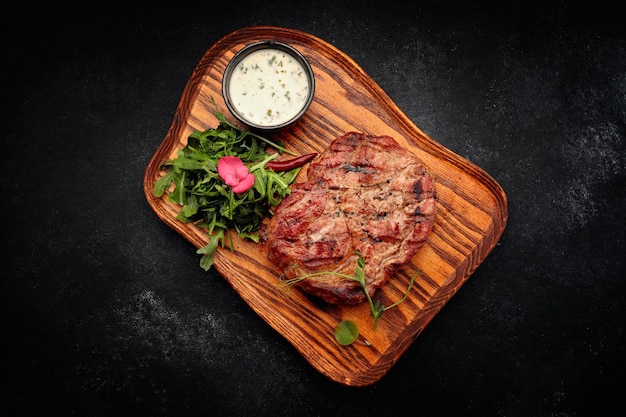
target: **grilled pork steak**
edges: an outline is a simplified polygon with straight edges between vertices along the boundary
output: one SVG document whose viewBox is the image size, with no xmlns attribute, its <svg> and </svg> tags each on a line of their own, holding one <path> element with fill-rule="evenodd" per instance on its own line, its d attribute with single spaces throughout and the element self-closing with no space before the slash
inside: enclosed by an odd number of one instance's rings
<svg viewBox="0 0 626 417">
<path fill-rule="evenodd" d="M 419 159 L 388 136 L 375 136 L 351 132 L 334 140 L 318 161 L 308 167 L 308 182 L 295 184 L 290 195 L 282 200 L 267 228 L 265 236 L 269 259 L 282 270 L 286 278 L 293 278 L 311 273 L 332 271 L 354 276 L 359 254 L 364 258 L 367 291 L 372 295 L 393 275 L 395 269 L 407 263 L 425 242 L 435 221 L 436 207 L 436 192 L 434 182 Z M 356 304 L 365 300 L 365 295 L 360 283 L 331 274 L 324 274 L 303 280 L 298 284 L 301 289 L 330 303 Z"/>
</svg>

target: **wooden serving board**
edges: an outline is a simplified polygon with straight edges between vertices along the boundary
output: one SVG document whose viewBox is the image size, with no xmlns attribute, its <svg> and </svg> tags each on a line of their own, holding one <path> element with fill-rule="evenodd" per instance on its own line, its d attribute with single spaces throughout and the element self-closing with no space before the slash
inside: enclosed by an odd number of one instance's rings
<svg viewBox="0 0 626 417">
<path fill-rule="evenodd" d="M 368 305 L 350 306 L 329 306 L 311 299 L 295 289 L 287 294 L 275 287 L 280 274 L 267 259 L 262 245 L 239 239 L 234 233 L 235 251 L 218 249 L 214 267 L 250 306 L 259 315 L 294 346 L 314 368 L 332 380 L 348 386 L 369 386 L 383 377 L 421 332 L 492 250 L 503 233 L 508 216 L 507 198 L 499 184 L 482 169 L 450 151 L 430 138 L 408 119 L 379 86 L 349 57 L 325 41 L 306 33 L 286 28 L 264 26 L 243 28 L 225 36 L 205 52 L 188 81 L 167 134 L 151 159 L 145 172 L 144 191 L 149 204 L 160 218 L 199 249 L 209 242 L 203 229 L 176 221 L 179 206 L 153 195 L 153 183 L 163 174 L 159 168 L 166 159 L 174 158 L 192 131 L 208 129 L 217 125 L 213 100 L 230 121 L 235 121 L 228 112 L 221 94 L 222 75 L 229 61 L 240 48 L 255 41 L 272 39 L 292 45 L 304 55 L 313 68 L 317 84 L 314 99 L 308 111 L 300 121 L 286 130 L 271 135 L 299 154 L 324 151 L 334 138 L 350 131 L 390 136 L 423 160 L 436 180 L 438 196 L 437 219 L 428 241 L 403 269 L 374 296 L 387 306 L 403 297 L 411 276 L 415 278 L 414 287 L 405 301 L 383 314 L 375 331 Z M 359 340 L 349 346 L 341 346 L 334 340 L 334 327 L 344 319 L 355 320 L 360 330 Z M 304 168 L 296 181 L 304 181 L 307 173 Z"/>
</svg>

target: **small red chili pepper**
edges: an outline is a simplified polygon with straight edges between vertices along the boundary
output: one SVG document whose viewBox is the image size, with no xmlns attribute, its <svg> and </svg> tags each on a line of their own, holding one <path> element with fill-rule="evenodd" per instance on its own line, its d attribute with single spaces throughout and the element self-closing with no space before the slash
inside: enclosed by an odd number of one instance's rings
<svg viewBox="0 0 626 417">
<path fill-rule="evenodd" d="M 316 157 L 318 153 L 309 153 L 289 160 L 275 161 L 270 161 L 266 163 L 265 167 L 271 169 L 276 172 L 286 171 L 297 168 L 302 166 Z"/>
</svg>

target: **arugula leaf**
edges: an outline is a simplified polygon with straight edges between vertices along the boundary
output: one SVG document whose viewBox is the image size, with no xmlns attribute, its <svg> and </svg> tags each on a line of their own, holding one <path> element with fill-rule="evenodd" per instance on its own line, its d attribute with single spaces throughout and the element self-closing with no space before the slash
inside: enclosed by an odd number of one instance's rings
<svg viewBox="0 0 626 417">
<path fill-rule="evenodd" d="M 339 323 L 336 327 L 334 331 L 335 338 L 338 343 L 342 345 L 346 346 L 351 344 L 358 339 L 359 334 L 359 330 L 357 325 L 354 321 L 350 320 L 344 320 Z"/>
<path fill-rule="evenodd" d="M 207 271 L 211 268 L 214 263 L 214 259 L 219 243 L 223 242 L 224 236 L 224 229 L 220 229 L 215 235 L 211 236 L 207 245 L 197 250 L 197 253 L 203 255 L 200 261 L 200 265 L 203 269 Z"/>
<path fill-rule="evenodd" d="M 161 197 L 165 192 L 167 187 L 169 187 L 172 181 L 173 172 L 170 171 L 166 173 L 166 174 L 156 181 L 154 187 L 153 192 L 156 197 Z"/>
</svg>

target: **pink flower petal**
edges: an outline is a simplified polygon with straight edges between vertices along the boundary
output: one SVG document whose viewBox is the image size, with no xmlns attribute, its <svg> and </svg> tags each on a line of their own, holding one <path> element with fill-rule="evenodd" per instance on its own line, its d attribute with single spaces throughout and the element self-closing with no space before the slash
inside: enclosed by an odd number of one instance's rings
<svg viewBox="0 0 626 417">
<path fill-rule="evenodd" d="M 243 165 L 243 162 L 242 165 L 236 166 L 235 169 L 237 177 L 241 179 L 245 178 L 248 175 L 249 171 L 247 166 Z"/>
<path fill-rule="evenodd" d="M 239 164 L 243 165 L 243 163 L 239 158 L 232 156 L 226 156 L 219 159 L 217 169 L 218 169 L 218 173 L 223 180 L 228 174 L 235 175 L 236 173 L 236 168 Z"/>
<path fill-rule="evenodd" d="M 246 191 L 252 187 L 254 183 L 255 179 L 255 178 L 254 174 L 248 174 L 245 178 L 240 181 L 238 185 L 234 186 L 233 187 L 233 191 L 236 193 L 241 193 Z"/>
<path fill-rule="evenodd" d="M 229 173 L 228 173 L 223 176 L 223 179 L 226 184 L 230 186 L 234 186 L 238 185 L 240 181 L 236 175 Z"/>
<path fill-rule="evenodd" d="M 219 159 L 217 168 L 219 176 L 223 179 L 226 184 L 232 187 L 235 193 L 241 193 L 249 189 L 254 183 L 255 178 L 254 174 L 250 174 L 248 168 L 239 157 L 232 156 L 226 156 Z"/>
</svg>

